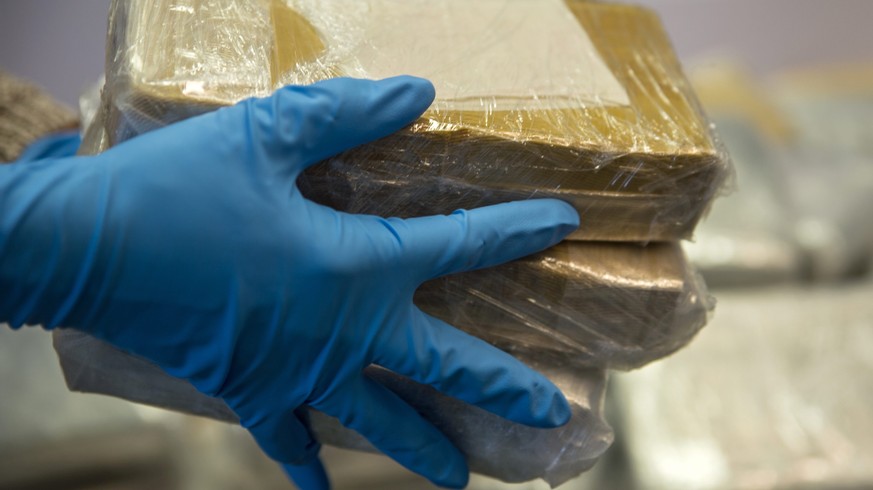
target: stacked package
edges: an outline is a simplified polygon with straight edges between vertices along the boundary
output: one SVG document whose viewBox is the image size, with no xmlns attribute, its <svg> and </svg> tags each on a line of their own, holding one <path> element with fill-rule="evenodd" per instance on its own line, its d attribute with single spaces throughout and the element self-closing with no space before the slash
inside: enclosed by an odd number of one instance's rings
<svg viewBox="0 0 873 490">
<path fill-rule="evenodd" d="M 782 74 L 775 81 L 777 101 L 796 126 L 801 145 L 785 162 L 786 174 L 789 178 L 789 197 L 798 214 L 797 237 L 809 257 L 809 271 L 812 278 L 819 280 L 836 280 L 863 275 L 870 270 L 873 257 L 873 225 L 868 217 L 873 201 L 873 89 L 873 65 L 867 64 L 810 68 Z"/>
<path fill-rule="evenodd" d="M 492 269 L 443 278 L 422 286 L 414 301 L 426 311 L 509 352 L 550 377 L 570 399 L 575 417 L 566 427 L 550 430 L 532 429 L 507 422 L 376 367 L 371 374 L 406 399 L 466 453 L 472 469 L 510 482 L 542 478 L 555 486 L 587 470 L 608 447 L 614 435 L 602 416 L 606 368 L 634 369 L 683 347 L 705 323 L 712 304 L 701 281 L 689 266 L 677 241 L 688 237 L 729 174 L 729 166 L 695 100 L 656 16 L 643 8 L 568 0 L 403 0 L 259 0 L 117 0 L 111 9 L 108 66 L 101 108 L 86 134 L 85 151 L 97 152 L 148 131 L 290 84 L 306 84 L 337 76 L 376 78 L 408 73 L 430 79 L 436 86 L 437 100 L 417 122 L 394 135 L 328 159 L 302 176 L 298 184 L 306 197 L 343 211 L 405 217 L 438 213 L 519 199 L 557 197 L 576 206 L 583 226 L 555 249 Z M 56 345 L 71 389 L 99 392 L 228 420 L 235 419 L 222 402 L 202 395 L 147 363 L 76 332 L 57 332 Z M 323 443 L 359 448 L 366 444 L 327 417 L 314 412 L 311 428 Z"/>
</svg>

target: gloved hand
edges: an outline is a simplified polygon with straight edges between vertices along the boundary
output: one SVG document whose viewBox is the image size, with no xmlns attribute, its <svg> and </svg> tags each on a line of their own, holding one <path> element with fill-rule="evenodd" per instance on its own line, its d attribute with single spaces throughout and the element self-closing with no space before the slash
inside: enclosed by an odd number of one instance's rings
<svg viewBox="0 0 873 490">
<path fill-rule="evenodd" d="M 375 363 L 519 423 L 542 427 L 558 427 L 571 417 L 567 402 L 552 383 L 510 356 L 420 311 L 412 303 L 414 289 L 430 278 L 502 263 L 553 245 L 579 225 L 573 208 L 556 200 L 533 200 L 408 220 L 341 213 L 302 198 L 294 182 L 306 167 L 344 150 L 383 137 L 413 122 L 430 104 L 434 94 L 430 83 L 407 76 L 376 82 L 340 78 L 304 87 L 287 87 L 264 99 L 254 99 L 135 138 L 97 156 L 13 164 L 0 169 L 0 319 L 17 326 L 28 323 L 81 329 L 159 365 L 170 374 L 191 381 L 202 393 L 223 398 L 269 456 L 288 465 L 287 471 L 315 489 L 328 486 L 316 458 L 318 446 L 297 414 L 307 405 L 338 418 L 396 461 L 441 486 L 463 487 L 469 475 L 463 456 L 444 436 L 395 395 L 362 374 L 363 367 Z"/>
</svg>

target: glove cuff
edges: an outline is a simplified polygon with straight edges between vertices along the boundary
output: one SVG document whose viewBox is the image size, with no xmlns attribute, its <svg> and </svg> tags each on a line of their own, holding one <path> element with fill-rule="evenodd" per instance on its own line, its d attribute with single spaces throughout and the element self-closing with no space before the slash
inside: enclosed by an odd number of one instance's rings
<svg viewBox="0 0 873 490">
<path fill-rule="evenodd" d="M 26 147 L 38 139 L 51 133 L 74 128 L 78 125 L 78 118 L 73 110 L 57 101 L 39 87 L 0 71 L 0 163 L 15 161 Z"/>
</svg>

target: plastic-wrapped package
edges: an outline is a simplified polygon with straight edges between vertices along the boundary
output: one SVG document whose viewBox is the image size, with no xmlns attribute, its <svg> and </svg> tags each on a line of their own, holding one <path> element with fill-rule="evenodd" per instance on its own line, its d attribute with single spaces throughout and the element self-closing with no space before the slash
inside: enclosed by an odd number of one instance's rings
<svg viewBox="0 0 873 490">
<path fill-rule="evenodd" d="M 704 288 L 686 262 L 679 244 L 617 244 L 566 242 L 543 253 L 485 271 L 446 277 L 425 285 L 417 293 L 416 302 L 426 310 L 499 346 L 550 377 L 576 405 L 589 400 L 584 410 L 595 410 L 603 390 L 600 370 L 584 366 L 637 367 L 675 351 L 687 343 L 705 323 L 712 303 Z M 476 461 L 472 468 L 511 482 L 541 477 L 552 483 L 576 475 L 591 466 L 609 443 L 598 409 L 594 415 L 583 411 L 570 426 L 558 431 L 539 431 L 512 424 L 393 375 L 383 375 L 379 378 L 424 411 Z M 150 363 L 125 353 L 83 333 L 59 330 L 55 334 L 55 344 L 68 385 L 73 390 L 108 394 L 140 402 L 227 420 L 235 419 L 222 402 L 196 393 L 187 383 L 170 377 Z M 335 423 L 324 442 L 355 447 Z M 316 434 L 328 433 L 329 425 L 315 426 Z M 506 465 L 499 462 L 525 459 L 525 464 Z"/>
<path fill-rule="evenodd" d="M 516 199 L 554 196 L 575 204 L 585 225 L 571 238 L 583 240 L 654 242 L 648 246 L 572 241 L 528 259 L 478 273 L 449 277 L 423 286 L 415 299 L 424 309 L 507 350 L 553 379 L 571 400 L 576 415 L 570 425 L 548 432 L 517 426 L 380 370 L 373 373 L 429 417 L 467 454 L 472 469 L 511 482 L 540 477 L 555 485 L 588 469 L 611 443 L 612 433 L 600 416 L 605 367 L 635 368 L 683 346 L 704 325 L 711 302 L 675 240 L 689 235 L 730 172 L 729 166 L 684 77 L 656 16 L 641 8 L 568 0 L 411 1 L 267 0 L 240 3 L 229 0 L 117 0 L 112 2 L 106 80 L 98 113 L 87 132 L 83 151 L 94 153 L 151 130 L 293 83 L 308 83 L 335 76 L 378 78 L 406 72 L 433 80 L 438 98 L 420 120 L 395 135 L 344 153 L 313 167 L 299 182 L 305 196 L 344 211 L 399 216 L 431 214 Z M 230 420 L 234 418 L 220 402 L 203 396 L 149 364 L 77 333 L 58 331 L 55 343 L 70 387 Z M 324 443 L 356 447 L 360 438 L 313 412 L 311 426 Z"/>
<path fill-rule="evenodd" d="M 680 245 L 673 243 L 659 243 L 646 246 L 592 242 L 564 242 L 544 252 L 490 269 L 443 277 L 426 283 L 416 292 L 415 303 L 425 311 L 510 353 L 531 356 L 545 352 L 563 358 L 569 365 L 617 369 L 634 369 L 668 355 L 685 346 L 705 324 L 714 305 L 703 283 L 687 262 Z"/>
<path fill-rule="evenodd" d="M 388 372 L 374 371 L 378 379 L 399 393 L 447 434 L 468 456 L 472 469 L 509 482 L 541 478 L 556 485 L 590 468 L 611 443 L 611 431 L 600 414 L 605 378 L 602 370 L 585 366 L 636 367 L 669 354 L 685 345 L 705 323 L 712 303 L 677 244 L 617 244 L 566 242 L 545 252 L 489 270 L 446 277 L 424 285 L 417 293 L 416 302 L 424 309 L 503 348 L 552 379 L 571 401 L 575 415 L 571 424 L 555 431 L 543 431 L 516 425 Z M 55 331 L 55 344 L 69 388 L 78 391 L 102 393 L 162 407 L 232 421 L 236 419 L 221 401 L 199 394 L 186 382 L 170 377 L 154 365 L 77 331 Z M 363 440 L 325 416 L 314 414 L 311 420 L 314 431 L 323 443 L 361 449 Z"/>
<path fill-rule="evenodd" d="M 834 286 L 725 291 L 719 295 L 719 314 L 691 348 L 638 372 L 617 375 L 610 381 L 625 419 L 620 422 L 634 472 L 639 478 L 639 488 L 753 489 L 872 488 L 873 476 L 873 360 L 873 283 Z"/>
<path fill-rule="evenodd" d="M 636 368 L 672 353 L 686 344 L 705 324 L 713 303 L 700 279 L 688 264 L 680 246 L 674 243 L 651 244 L 645 247 L 639 245 L 587 242 L 565 242 L 542 253 L 491 269 L 441 278 L 423 285 L 416 294 L 415 301 L 422 309 L 511 353 L 535 353 L 547 351 L 559 354 L 571 364 L 618 369 Z"/>
<path fill-rule="evenodd" d="M 250 96 L 262 96 L 284 83 L 302 84 L 340 75 L 375 78 L 404 73 L 425 76 L 436 84 L 437 100 L 419 122 L 397 134 L 331 159 L 305 176 L 302 188 L 310 198 L 353 212 L 403 216 L 438 213 L 514 199 L 554 196 L 575 204 L 585 224 L 573 238 L 615 241 L 661 241 L 688 237 L 728 174 L 728 164 L 696 102 L 656 16 L 642 8 L 568 0 L 401 2 L 390 0 L 345 1 L 275 0 L 240 3 L 228 0 L 133 0 L 113 2 L 110 20 L 109 56 L 102 122 L 107 145 Z M 98 134 L 85 144 L 100 149 Z"/>
<path fill-rule="evenodd" d="M 450 438 L 467 457 L 471 470 L 510 482 L 518 482 L 541 478 L 555 487 L 591 468 L 612 443 L 613 431 L 602 415 L 606 381 L 605 371 L 568 366 L 563 360 L 543 356 L 521 359 L 552 380 L 565 393 L 574 414 L 569 424 L 557 429 L 536 429 L 513 423 L 385 370 L 373 367 L 368 369 L 368 374 L 397 393 Z M 199 393 L 187 382 L 171 377 L 149 362 L 125 353 L 108 344 L 77 331 L 60 330 L 55 333 L 55 344 L 68 385 L 72 390 L 108 394 L 135 401 L 232 422 L 238 419 L 222 401 Z M 374 450 L 360 435 L 341 426 L 337 420 L 315 411 L 310 411 L 310 425 L 317 438 L 324 443 L 353 449 Z"/>
<path fill-rule="evenodd" d="M 779 109 L 773 106 L 766 93 L 742 67 L 729 61 L 714 60 L 691 72 L 690 79 L 708 114 L 717 126 L 723 142 L 730 151 L 736 170 L 737 192 L 724 198 L 697 229 L 694 242 L 684 244 L 690 260 L 698 267 L 709 285 L 716 288 L 787 282 L 800 279 L 804 269 L 803 254 L 794 234 L 793 215 L 785 191 L 780 160 L 782 154 L 795 135 L 789 122 Z"/>
</svg>

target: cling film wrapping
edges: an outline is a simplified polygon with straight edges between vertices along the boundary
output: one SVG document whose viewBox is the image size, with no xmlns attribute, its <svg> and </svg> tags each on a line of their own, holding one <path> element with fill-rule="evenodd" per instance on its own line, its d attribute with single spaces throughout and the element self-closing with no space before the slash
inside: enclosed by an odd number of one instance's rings
<svg viewBox="0 0 873 490">
<path fill-rule="evenodd" d="M 510 482 L 541 478 L 556 486 L 590 468 L 612 441 L 612 431 L 601 415 L 606 369 L 634 369 L 681 349 L 706 322 L 712 303 L 701 280 L 688 264 L 677 241 L 688 237 L 732 174 L 729 162 L 697 103 L 655 14 L 637 7 L 564 0 L 320 0 L 114 0 L 110 14 L 106 80 L 94 119 L 86 130 L 82 153 L 96 153 L 152 130 L 293 84 L 308 84 L 334 77 L 382 78 L 406 73 L 430 79 L 436 88 L 436 100 L 417 122 L 390 137 L 341 153 L 309 169 L 298 181 L 303 196 L 342 211 L 404 217 L 443 213 L 518 199 L 556 197 L 578 209 L 583 226 L 559 246 L 528 258 L 488 270 L 442 278 L 420 287 L 415 304 L 432 314 L 515 355 L 556 381 L 573 404 L 574 418 L 565 429 L 542 431 L 495 420 L 475 408 L 458 406 L 423 387 L 377 370 L 372 374 L 426 414 L 466 453 L 472 469 Z M 225 406 L 164 375 L 148 363 L 101 345 L 96 339 L 59 332 L 54 338 L 69 387 L 229 420 Z M 353 435 L 313 413 L 313 429 L 324 442 L 357 448 Z"/>
<path fill-rule="evenodd" d="M 560 485 L 592 467 L 613 443 L 614 432 L 603 416 L 607 376 L 604 370 L 569 366 L 552 358 L 537 356 L 520 356 L 522 360 L 549 378 L 565 394 L 572 412 L 571 420 L 560 428 L 546 430 L 523 426 L 443 394 L 436 390 L 380 368 L 370 367 L 366 371 L 369 376 L 393 391 L 448 437 L 466 456 L 471 470 L 510 482 L 521 482 L 541 478 L 553 486 Z M 57 330 L 54 336 L 54 343 L 67 384 L 71 390 L 116 396 L 137 402 L 234 423 L 238 422 L 237 417 L 222 400 L 204 395 L 187 382 L 170 376 L 150 362 L 126 353 L 92 336 L 73 330 Z M 376 451 L 362 436 L 342 426 L 338 420 L 315 410 L 309 410 L 310 428 L 319 442 L 345 448 L 369 451 Z"/>
<path fill-rule="evenodd" d="M 656 16 L 643 8 L 568 0 L 452 0 L 441 2 L 386 0 L 262 0 L 253 2 L 173 0 L 114 2 L 110 23 L 108 71 L 104 93 L 103 148 L 161 126 L 253 96 L 264 96 L 285 84 L 307 84 L 337 76 L 380 78 L 402 74 L 422 75 L 435 83 L 436 101 L 417 123 L 397 134 L 339 155 L 310 170 L 301 181 L 306 197 L 351 212 L 398 216 L 440 213 L 515 199 L 557 197 L 575 205 L 585 224 L 571 239 L 648 242 L 687 238 L 730 173 L 730 167 L 696 101 Z M 91 137 L 93 150 L 102 149 L 100 139 Z"/>
<path fill-rule="evenodd" d="M 572 240 L 532 258 L 484 271 L 445 278 L 423 285 L 415 302 L 428 312 L 511 352 L 546 350 L 564 355 L 572 364 L 601 368 L 634 369 L 679 349 L 705 324 L 712 302 L 676 243 L 658 240 L 685 237 L 731 170 L 688 86 L 655 15 L 638 7 L 559 0 L 492 0 L 431 2 L 388 0 L 346 1 L 266 0 L 242 3 L 219 0 L 136 0 L 112 3 L 107 74 L 100 110 L 86 137 L 86 148 L 94 152 L 168 124 L 253 96 L 267 96 L 275 87 L 316 82 L 333 76 L 382 77 L 408 72 L 430 78 L 436 87 L 437 99 L 419 121 L 396 134 L 330 158 L 301 176 L 298 186 L 306 197 L 343 211 L 394 216 L 420 216 L 529 197 L 559 197 L 577 205 L 583 224 Z M 647 248 L 625 242 L 653 242 Z"/>
<path fill-rule="evenodd" d="M 640 367 L 672 353 L 685 345 L 705 324 L 712 304 L 701 281 L 687 264 L 680 245 L 672 243 L 657 243 L 644 247 L 634 244 L 616 244 L 597 242 L 564 242 L 543 253 L 490 269 L 441 278 L 424 284 L 416 294 L 415 303 L 424 310 L 511 353 L 550 353 L 574 365 L 627 370 Z"/>
</svg>

